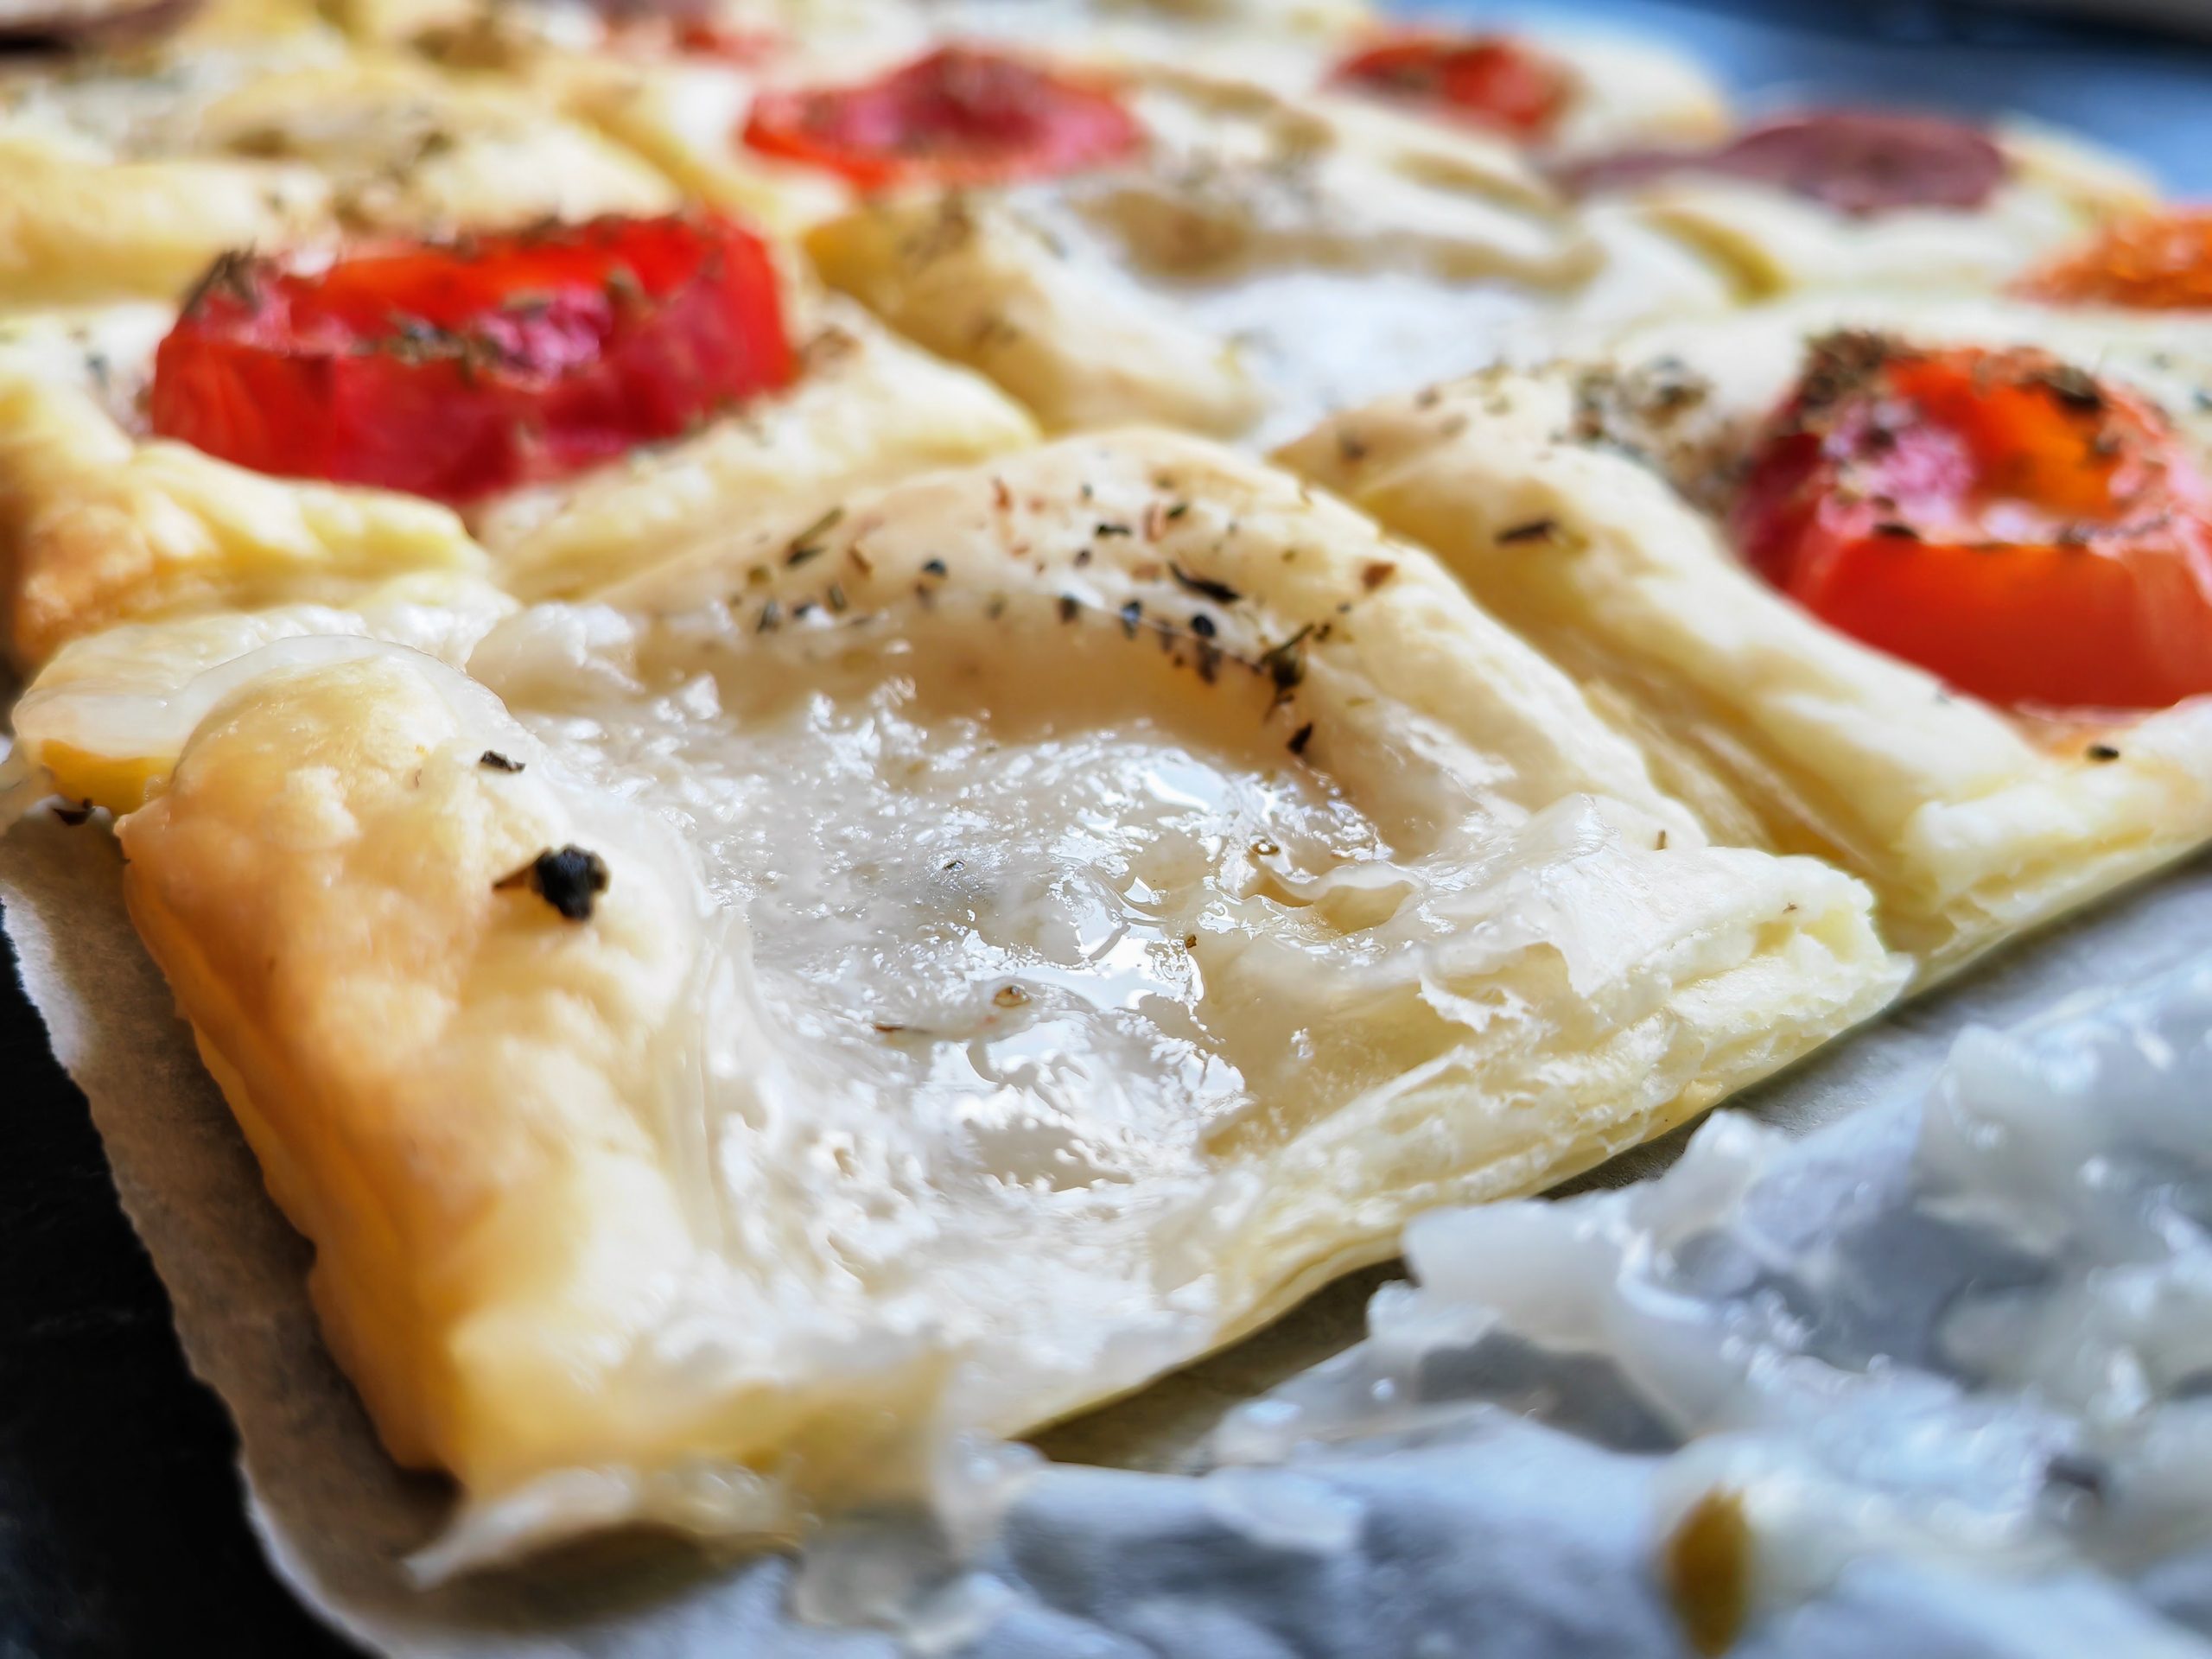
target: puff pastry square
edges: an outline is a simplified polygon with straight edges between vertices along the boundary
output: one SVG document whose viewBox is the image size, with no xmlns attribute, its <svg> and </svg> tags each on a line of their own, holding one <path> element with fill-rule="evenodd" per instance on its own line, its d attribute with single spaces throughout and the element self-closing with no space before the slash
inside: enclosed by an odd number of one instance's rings
<svg viewBox="0 0 2212 1659">
<path fill-rule="evenodd" d="M 7 654 L 21 670 L 35 670 L 62 642 L 123 621 L 221 608 L 252 608 L 288 602 L 336 603 L 410 571 L 476 576 L 527 597 L 582 595 L 677 553 L 747 513 L 785 507 L 817 513 L 855 486 L 1024 447 L 1038 436 L 1027 415 L 981 378 L 935 359 L 890 334 L 857 306 L 794 281 L 786 304 L 803 355 L 797 381 L 679 440 L 654 445 L 568 479 L 498 494 L 461 512 L 397 492 L 270 477 L 144 433 L 134 396 L 174 313 L 156 303 L 0 316 L 0 621 Z"/>
<path fill-rule="evenodd" d="M 2194 391 L 2212 359 L 2202 327 L 2183 320 L 2056 313 L 1989 300 L 1919 300 L 1879 296 L 1805 299 L 1725 320 L 1662 325 L 1622 340 L 1605 360 L 1529 374 L 1500 372 L 1405 396 L 1336 417 L 1282 452 L 1283 461 L 1437 552 L 1484 604 L 1573 674 L 1594 704 L 1650 755 L 1656 775 L 1725 839 L 1824 856 L 1866 880 L 1879 896 L 1884 933 L 1934 979 L 1999 942 L 2180 857 L 2212 837 L 2212 699 L 2133 719 L 2021 717 L 1945 688 L 1927 673 L 1833 631 L 1737 562 L 1712 508 L 1725 497 L 1732 462 L 1801 372 L 1811 340 L 1839 327 L 1878 329 L 1915 343 L 2037 344 L 2157 397 L 2202 448 L 2209 428 Z"/>
<path fill-rule="evenodd" d="M 404 592 L 350 614 L 305 609 L 154 625 L 66 648 L 19 710 L 25 761 L 120 812 L 130 902 L 283 1208 L 316 1246 L 314 1293 L 332 1344 L 399 1459 L 453 1471 L 469 1501 L 438 1567 L 620 1519 L 773 1531 L 804 1509 L 917 1481 L 937 1432 L 1033 1426 L 1124 1390 L 1267 1319 L 1333 1273 L 1386 1255 L 1415 1211 L 1539 1188 L 1689 1116 L 1882 1007 L 1901 983 L 1859 883 L 1816 861 L 1714 845 L 1560 672 L 1485 615 L 1435 561 L 1288 476 L 1192 439 L 1130 430 L 855 493 L 834 513 L 767 518 L 587 605 L 448 604 L 434 625 Z"/>
</svg>

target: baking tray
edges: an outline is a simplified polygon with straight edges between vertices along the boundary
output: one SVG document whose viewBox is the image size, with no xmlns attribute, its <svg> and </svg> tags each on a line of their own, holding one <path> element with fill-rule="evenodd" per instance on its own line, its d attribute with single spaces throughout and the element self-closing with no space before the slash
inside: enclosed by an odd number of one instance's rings
<svg viewBox="0 0 2212 1659">
<path fill-rule="evenodd" d="M 258 1332 L 259 1369 L 200 1359 L 226 1395 L 254 1406 L 245 1456 L 255 1493 L 250 1531 L 222 1412 L 186 1375 L 165 1295 L 123 1219 L 79 1093 L 48 1056 L 46 1033 L 10 980 L 0 996 L 0 1133 L 10 1245 L 0 1259 L 0 1654 L 135 1653 L 207 1641 L 231 1652 L 302 1655 L 351 1650 L 308 1619 L 260 1558 L 266 1541 L 284 1574 L 384 1644 L 423 1653 L 638 1652 L 634 1610 L 664 1598 L 677 1611 L 653 1646 L 660 1652 L 884 1654 L 883 1637 L 800 1630 L 785 1617 L 788 1564 L 772 1559 L 742 1567 L 665 1555 L 537 1583 L 487 1581 L 467 1609 L 391 1601 L 393 1556 L 420 1531 L 364 1557 L 325 1524 L 333 1508 L 359 1510 L 359 1496 L 312 1490 L 318 1446 L 335 1436 L 373 1500 L 418 1522 L 435 1510 L 436 1489 L 397 1477 L 383 1461 L 300 1307 Z M 1698 54 L 1756 104 L 1807 99 L 1921 102 L 1971 111 L 2011 109 L 2074 127 L 2142 159 L 2177 193 L 2212 193 L 2212 52 L 2139 31 L 1968 5 L 1684 4 L 1624 0 L 1616 3 L 1424 8 L 1504 21 L 1634 29 Z M 135 1157 L 118 1135 L 116 1168 L 132 1215 L 193 1318 L 219 1317 L 244 1251 L 297 1278 L 305 1254 L 267 1209 L 253 1168 L 172 1021 L 158 981 L 141 979 L 133 1001 L 56 1008 L 55 1039 L 112 1111 L 170 1096 Z M 2212 868 L 2173 876 L 1891 1018 L 1740 1103 L 1796 1126 L 1827 1118 L 1910 1084 L 1967 1022 L 2007 1018 L 2081 986 L 2125 978 L 2172 960 L 2212 933 Z M 1357 1338 L 1377 1272 L 1333 1287 L 1294 1319 L 1112 1409 L 1056 1430 L 1045 1442 L 1054 1452 L 1157 1470 L 1174 1466 L 1228 1407 Z M 95 861 L 86 886 L 44 907 L 20 899 L 6 918 L 40 969 L 150 974 L 134 946 L 118 944 Z M 167 1028 L 174 1075 L 102 1072 L 118 1020 Z M 85 861 L 86 842 L 54 830 L 0 851 L 0 900 L 16 892 L 24 858 Z M 194 1147 L 199 1174 L 228 1185 L 181 1196 L 165 1189 L 162 1135 Z M 1595 1179 L 1617 1180 L 1656 1167 L 1680 1148 L 1679 1135 L 1635 1154 Z M 192 1205 L 250 1218 L 208 1236 L 191 1230 Z"/>
</svg>

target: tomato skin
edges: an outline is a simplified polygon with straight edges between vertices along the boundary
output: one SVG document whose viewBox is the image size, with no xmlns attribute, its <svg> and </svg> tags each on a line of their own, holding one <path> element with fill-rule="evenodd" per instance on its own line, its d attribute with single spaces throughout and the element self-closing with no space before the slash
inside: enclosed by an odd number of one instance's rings
<svg viewBox="0 0 2212 1659">
<path fill-rule="evenodd" d="M 560 476 L 683 431 L 734 402 L 787 385 L 797 371 L 772 259 L 759 238 L 722 220 L 677 216 L 657 219 L 606 219 L 439 245 L 385 245 L 346 255 L 322 271 L 293 270 L 270 260 L 232 257 L 217 264 L 157 350 L 149 404 L 153 431 L 259 472 L 392 488 L 456 504 L 532 480 Z"/>
<path fill-rule="evenodd" d="M 2103 304 L 2131 308 L 2212 311 L 2212 207 L 2192 207 L 2131 217 L 2107 226 L 2082 247 L 2063 252 L 2026 275 L 2014 288 L 2022 297 L 2065 304 Z"/>
<path fill-rule="evenodd" d="M 2032 349 L 1915 351 L 1862 336 L 1840 336 L 1816 345 L 1812 368 L 1757 448 L 1732 519 L 1738 547 L 1751 568 L 1838 630 L 1929 670 L 1967 692 L 2008 706 L 2076 709 L 2158 709 L 2212 690 L 2212 491 L 2159 410 Z"/>
<path fill-rule="evenodd" d="M 1139 149 L 1144 137 L 1135 120 L 1111 91 L 1055 73 L 1023 59 L 972 45 L 944 46 L 868 84 L 764 92 L 756 101 L 743 130 L 743 142 L 757 151 L 835 172 L 865 191 L 912 184 L 974 186 L 1056 176 L 1109 164 Z"/>
<path fill-rule="evenodd" d="M 1344 60 L 1331 73 L 1332 83 L 1427 107 L 1525 143 L 1539 141 L 1552 134 L 1571 99 L 1574 86 L 1567 68 L 1525 44 L 1506 36 L 1417 34 L 1388 40 Z"/>
<path fill-rule="evenodd" d="M 1580 161 L 1558 173 L 1560 181 L 1574 194 L 1643 188 L 1681 175 L 1709 175 L 1768 185 L 1852 218 L 1870 219 L 1905 209 L 1928 207 L 1971 213 L 1983 208 L 2011 175 L 2012 163 L 2003 149 L 1979 128 L 1942 118 L 1885 111 L 1818 108 L 1771 118 L 1713 145 L 1692 149 L 1633 149 Z"/>
<path fill-rule="evenodd" d="M 702 18 L 677 17 L 673 25 L 673 41 L 679 52 L 687 55 L 717 59 L 733 65 L 755 67 L 775 56 L 784 47 L 784 39 L 772 29 L 733 28 Z"/>
</svg>

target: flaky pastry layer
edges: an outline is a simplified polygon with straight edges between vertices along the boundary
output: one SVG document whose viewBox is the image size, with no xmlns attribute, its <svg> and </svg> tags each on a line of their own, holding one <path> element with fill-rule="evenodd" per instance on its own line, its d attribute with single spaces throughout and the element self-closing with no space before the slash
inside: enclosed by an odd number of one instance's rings
<svg viewBox="0 0 2212 1659">
<path fill-rule="evenodd" d="M 176 622 L 66 650 L 22 710 L 25 750 L 59 785 L 123 809 L 130 905 L 287 1212 L 316 1245 L 316 1306 L 395 1455 L 454 1471 L 470 1499 L 442 1567 L 626 1517 L 742 1531 L 917 1481 L 937 1432 L 1020 1429 L 1128 1389 L 1274 1315 L 1327 1274 L 1387 1253 L 1405 1218 L 1427 1207 L 1537 1189 L 1679 1122 L 1881 1007 L 1901 982 L 1857 883 L 1816 861 L 1714 846 L 1564 676 L 1483 613 L 1433 560 L 1289 478 L 1192 440 L 1136 431 L 1075 441 L 852 497 L 836 518 L 696 552 L 595 606 L 540 605 L 437 630 L 397 594 L 375 615 Z M 588 897 L 542 861 L 563 849 L 598 861 Z"/>
</svg>

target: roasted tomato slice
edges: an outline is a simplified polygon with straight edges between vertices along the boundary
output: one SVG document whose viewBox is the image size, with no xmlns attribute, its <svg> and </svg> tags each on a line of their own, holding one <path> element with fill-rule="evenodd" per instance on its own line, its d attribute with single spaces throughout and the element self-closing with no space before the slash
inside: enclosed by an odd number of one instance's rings
<svg viewBox="0 0 2212 1659">
<path fill-rule="evenodd" d="M 2161 412 L 2140 398 L 2034 349 L 1916 349 L 1852 334 L 1817 343 L 1807 375 L 1758 448 L 1733 518 L 1739 547 L 1755 569 L 1830 624 L 1986 699 L 2011 705 L 2082 709 L 2158 709 L 2212 689 L 2212 491 Z"/>
<path fill-rule="evenodd" d="M 452 243 L 369 248 L 315 271 L 237 255 L 218 263 L 158 349 L 149 401 L 153 430 L 263 473 L 385 486 L 456 503 L 531 480 L 558 476 L 654 440 L 671 438 L 735 402 L 789 383 L 796 370 L 770 256 L 758 238 L 721 219 L 677 216 L 653 219 L 607 219 Z"/>
<path fill-rule="evenodd" d="M 1112 91 L 1057 74 L 1024 59 L 976 47 L 949 45 L 867 84 L 763 93 L 753 106 L 743 136 L 752 149 L 836 172 L 866 190 L 913 182 L 970 186 L 1059 175 L 1108 163 L 1136 149 L 1142 137 L 1135 120 Z"/>
<path fill-rule="evenodd" d="M 1357 53 L 1338 65 L 1331 78 L 1336 84 L 1411 104 L 1488 128 L 1523 142 L 1540 141 L 1551 134 L 1571 99 L 1574 83 L 1566 67 L 1510 36 L 1421 35 L 1394 39 Z"/>
<path fill-rule="evenodd" d="M 1718 146 L 1691 149 L 1640 149 L 1594 158 L 1565 170 L 1562 181 L 1579 192 L 1637 188 L 1682 174 L 1734 178 L 1766 184 L 1855 217 L 1869 217 L 1910 207 L 1935 207 L 1971 212 L 1985 206 L 2010 174 L 2010 161 L 1998 144 L 1976 127 L 1935 117 L 1882 111 L 1826 109 L 1779 117 L 1755 125 Z"/>
<path fill-rule="evenodd" d="M 2024 296 L 2062 303 L 2101 304 L 2145 309 L 2212 309 L 2212 208 L 2196 207 L 2128 218 L 2107 227 L 2083 247 L 2068 251 L 2031 272 L 2016 287 Z"/>
<path fill-rule="evenodd" d="M 679 16 L 673 24 L 672 37 L 678 52 L 686 55 L 717 59 L 731 64 L 751 67 L 760 65 L 774 57 L 785 45 L 783 37 L 772 29 L 736 28 L 704 18 Z"/>
</svg>

